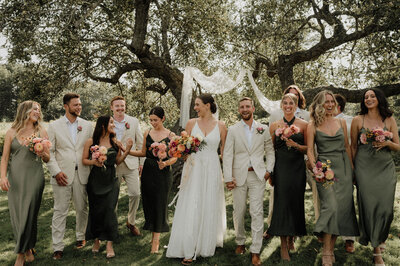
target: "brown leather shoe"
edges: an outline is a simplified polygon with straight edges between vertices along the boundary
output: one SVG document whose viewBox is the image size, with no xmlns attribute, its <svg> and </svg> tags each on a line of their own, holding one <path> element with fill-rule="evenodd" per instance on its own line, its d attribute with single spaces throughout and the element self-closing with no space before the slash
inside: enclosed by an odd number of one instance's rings
<svg viewBox="0 0 400 266">
<path fill-rule="evenodd" d="M 355 252 L 354 241 L 348 240 L 346 240 L 345 245 L 345 249 L 347 253 L 353 253 Z"/>
<path fill-rule="evenodd" d="M 136 226 L 132 225 L 127 221 L 126 224 L 126 226 L 130 231 L 133 236 L 140 236 L 141 234 L 139 230 Z"/>
<path fill-rule="evenodd" d="M 245 252 L 245 245 L 237 245 L 236 249 L 235 250 L 235 254 L 244 254 Z"/>
<path fill-rule="evenodd" d="M 77 241 L 76 242 L 76 247 L 77 249 L 81 249 L 81 248 L 85 247 L 86 243 L 86 240 L 79 240 Z"/>
<path fill-rule="evenodd" d="M 261 266 L 260 254 L 256 253 L 251 253 L 251 257 L 252 265 L 257 266 Z"/>
<path fill-rule="evenodd" d="M 60 259 L 63 257 L 63 251 L 55 251 L 53 254 L 52 258 L 55 260 L 59 260 Z"/>
</svg>

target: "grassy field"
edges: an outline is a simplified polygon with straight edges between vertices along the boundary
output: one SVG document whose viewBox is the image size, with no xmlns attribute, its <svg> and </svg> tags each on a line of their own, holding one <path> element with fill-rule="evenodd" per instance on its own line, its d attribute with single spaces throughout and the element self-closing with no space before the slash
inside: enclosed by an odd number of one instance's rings
<svg viewBox="0 0 400 266">
<path fill-rule="evenodd" d="M 120 240 L 115 246 L 116 257 L 108 261 L 105 257 L 105 247 L 103 246 L 98 255 L 92 255 L 91 250 L 92 241 L 82 250 L 74 250 L 75 236 L 74 232 L 75 222 L 75 211 L 71 206 L 67 222 L 67 228 L 65 236 L 66 247 L 64 251 L 64 258 L 60 261 L 53 261 L 51 257 L 53 251 L 51 247 L 51 222 L 53 209 L 52 189 L 47 176 L 45 190 L 38 220 L 38 239 L 36 247 L 37 252 L 36 259 L 31 265 L 180 265 L 180 259 L 169 259 L 165 257 L 166 250 L 161 247 L 168 244 L 169 233 L 161 234 L 161 243 L 160 254 L 154 255 L 150 254 L 151 233 L 142 230 L 142 236 L 138 237 L 131 236 L 125 227 L 128 202 L 125 184 L 122 184 L 118 212 Z M 274 238 L 264 242 L 261 257 L 263 265 L 321 265 L 321 246 L 311 234 L 313 227 L 313 213 L 311 198 L 311 192 L 307 190 L 305 199 L 307 228 L 309 235 L 301 238 L 296 241 L 297 252 L 290 255 L 293 260 L 289 263 L 280 262 L 279 239 Z M 198 258 L 195 265 L 250 265 L 250 253 L 238 256 L 234 254 L 235 243 L 232 216 L 232 196 L 230 192 L 226 192 L 228 227 L 224 248 L 218 248 L 214 256 L 210 258 Z M 6 193 L 0 192 L 0 222 L 1 226 L 0 235 L 0 265 L 12 265 L 15 259 L 15 255 L 13 251 L 15 245 L 11 228 Z M 400 228 L 400 222 L 398 218 L 400 213 L 400 182 L 398 182 L 395 206 L 395 218 L 390 231 L 390 236 L 387 242 L 387 247 L 384 257 L 386 265 L 400 265 L 400 242 L 399 238 Z M 340 238 L 336 245 L 336 265 L 371 265 L 371 247 L 364 247 L 356 243 L 356 253 L 347 255 L 344 250 L 344 243 Z M 143 213 L 141 205 L 137 217 L 140 228 L 144 222 Z M 268 209 L 268 193 L 266 192 L 264 206 L 266 214 Z M 247 214 L 246 221 L 246 230 L 250 231 L 250 218 Z M 172 221 L 173 211 L 172 207 L 169 211 L 170 221 Z M 251 243 L 249 231 L 246 247 Z"/>
</svg>

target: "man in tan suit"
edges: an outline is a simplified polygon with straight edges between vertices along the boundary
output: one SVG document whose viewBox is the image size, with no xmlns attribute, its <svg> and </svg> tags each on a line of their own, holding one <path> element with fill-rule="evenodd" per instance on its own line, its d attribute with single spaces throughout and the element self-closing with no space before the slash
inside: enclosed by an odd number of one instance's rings
<svg viewBox="0 0 400 266">
<path fill-rule="evenodd" d="M 125 160 L 121 164 L 117 166 L 116 173 L 120 181 L 125 180 L 128 189 L 129 203 L 128 218 L 126 224 L 132 235 L 136 236 L 140 235 L 140 231 L 135 225 L 136 214 L 140 200 L 140 190 L 139 169 L 142 170 L 143 160 L 141 158 L 141 166 L 139 166 L 139 161 L 137 157 L 128 155 Z M 117 140 L 121 142 L 125 146 L 128 139 L 131 138 L 133 141 L 132 149 L 142 149 L 143 142 L 143 138 L 138 119 L 130 116 L 125 113 L 126 109 L 126 104 L 125 99 L 121 96 L 116 96 L 111 100 L 110 107 L 113 113 L 116 134 Z"/>
<path fill-rule="evenodd" d="M 253 114 L 255 110 L 252 99 L 245 97 L 239 101 L 239 110 L 242 120 L 229 128 L 225 145 L 223 156 L 223 163 L 224 177 L 228 190 L 232 190 L 233 198 L 233 215 L 237 246 L 235 251 L 237 255 L 245 253 L 245 237 L 244 218 L 246 210 L 247 195 L 249 195 L 251 221 L 252 239 L 252 244 L 250 248 L 253 265 L 261 265 L 260 256 L 260 252 L 262 245 L 264 221 L 263 214 L 263 201 L 266 182 L 270 177 L 275 162 L 274 151 L 268 127 L 257 122 L 253 118 Z M 266 162 L 264 162 L 264 155 L 266 155 Z"/>
<path fill-rule="evenodd" d="M 53 145 L 50 150 L 50 160 L 47 164 L 49 170 L 52 177 L 50 181 L 53 189 L 54 205 L 54 210 L 52 224 L 53 259 L 62 259 L 64 246 L 63 240 L 65 232 L 66 222 L 71 198 L 72 198 L 76 213 L 76 246 L 78 249 L 85 246 L 85 235 L 88 217 L 86 184 L 87 184 L 90 168 L 82 164 L 82 155 L 85 142 L 92 136 L 93 129 L 91 123 L 83 119 L 79 118 L 82 108 L 80 99 L 78 94 L 68 93 L 63 98 L 65 112 L 64 116 L 54 122 L 50 123 L 48 131 L 49 139 Z"/>
</svg>

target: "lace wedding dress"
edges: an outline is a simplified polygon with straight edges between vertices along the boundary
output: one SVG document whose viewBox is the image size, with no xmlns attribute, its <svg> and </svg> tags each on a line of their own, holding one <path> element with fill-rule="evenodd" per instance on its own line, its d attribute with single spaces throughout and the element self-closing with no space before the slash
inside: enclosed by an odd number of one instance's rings
<svg viewBox="0 0 400 266">
<path fill-rule="evenodd" d="M 203 136 L 206 144 L 201 151 L 191 155 L 185 163 L 183 170 L 179 195 L 173 220 L 172 228 L 166 256 L 189 259 L 194 259 L 198 256 L 206 257 L 214 255 L 216 247 L 222 247 L 224 235 L 226 228 L 226 212 L 224 194 L 224 187 L 220 162 L 217 151 L 220 140 L 220 134 L 218 125 L 205 137 L 196 122 L 191 134 L 194 136 L 199 135 Z"/>
</svg>

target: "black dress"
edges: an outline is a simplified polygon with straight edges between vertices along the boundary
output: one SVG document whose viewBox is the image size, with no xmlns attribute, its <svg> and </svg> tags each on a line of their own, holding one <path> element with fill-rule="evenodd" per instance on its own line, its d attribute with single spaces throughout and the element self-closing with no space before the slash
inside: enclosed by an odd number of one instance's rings
<svg viewBox="0 0 400 266">
<path fill-rule="evenodd" d="M 169 230 L 167 210 L 168 197 L 172 181 L 170 167 L 166 167 L 160 171 L 157 161 L 160 159 L 155 157 L 150 149 L 151 144 L 155 142 L 151 137 L 149 133 L 146 139 L 146 157 L 141 178 L 141 187 L 142 201 L 145 218 L 145 223 L 143 227 L 144 230 L 148 230 L 152 232 L 168 232 Z M 162 140 L 167 146 L 169 142 L 168 137 Z"/>
<path fill-rule="evenodd" d="M 112 147 L 108 149 L 107 155 L 107 159 L 104 163 L 105 167 L 101 167 L 93 166 L 88 179 L 87 189 L 89 205 L 88 223 L 86 231 L 86 240 L 94 239 L 114 241 L 118 238 L 118 222 L 115 210 L 119 194 L 119 183 L 116 174 L 115 166 L 117 153 L 118 151 Z"/>
<path fill-rule="evenodd" d="M 286 145 L 285 141 L 280 139 L 280 137 L 275 137 L 275 158 L 274 175 L 273 179 L 274 183 L 274 202 L 272 220 L 267 233 L 274 236 L 299 236 L 306 235 L 304 201 L 304 197 L 306 182 L 306 169 L 304 159 L 304 154 L 293 148 L 289 149 Z M 302 133 L 296 133 L 289 138 L 301 145 L 304 145 L 304 138 Z M 290 126 L 294 123 L 295 117 L 290 121 L 283 120 Z"/>
</svg>

